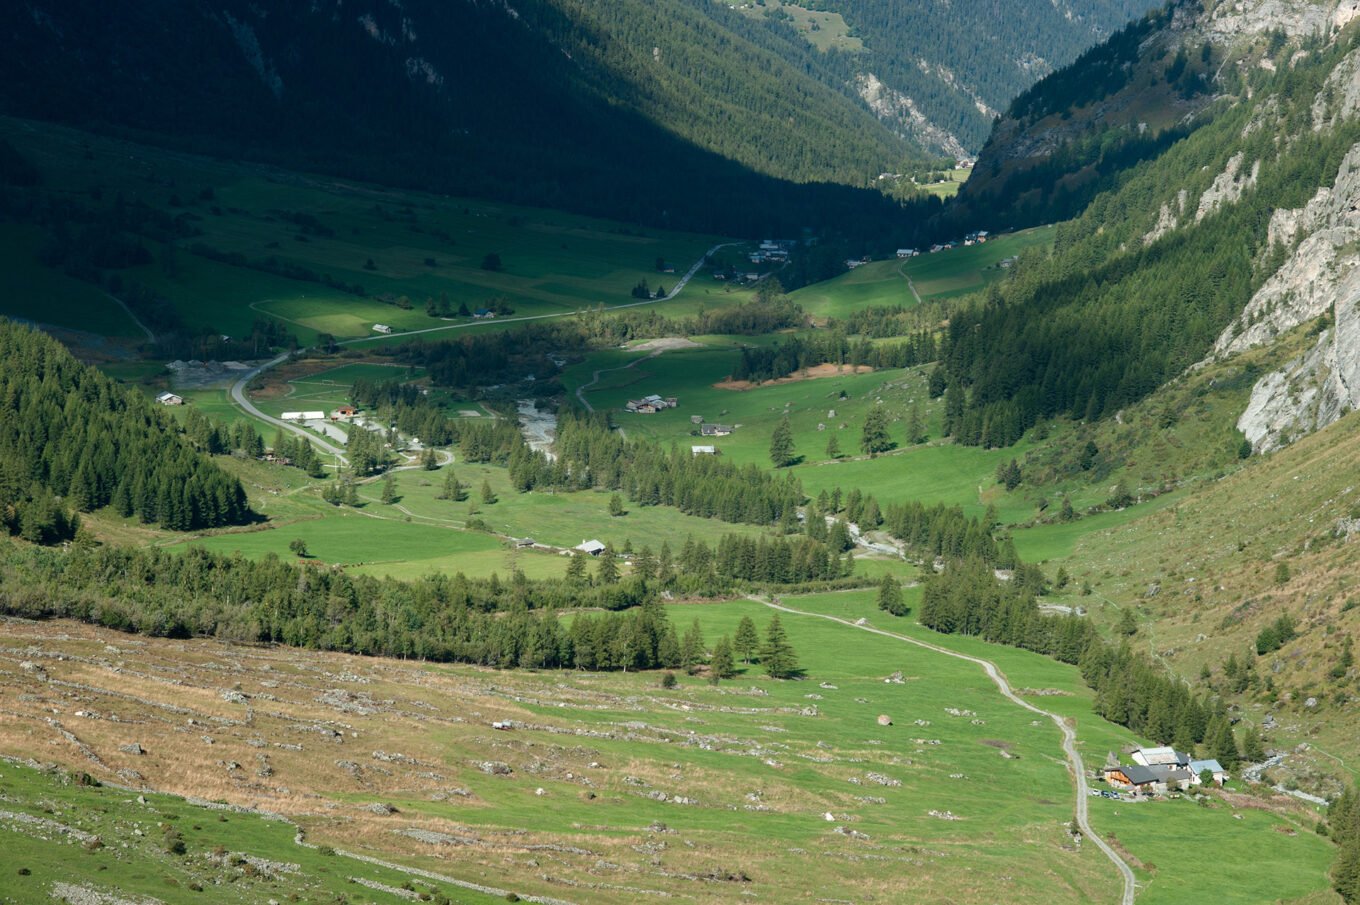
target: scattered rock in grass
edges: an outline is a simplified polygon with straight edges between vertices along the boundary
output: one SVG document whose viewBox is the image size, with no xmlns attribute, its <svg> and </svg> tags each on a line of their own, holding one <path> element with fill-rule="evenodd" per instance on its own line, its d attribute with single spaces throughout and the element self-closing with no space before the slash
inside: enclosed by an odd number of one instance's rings
<svg viewBox="0 0 1360 905">
<path fill-rule="evenodd" d="M 222 700 L 227 703 L 244 704 L 248 702 L 247 696 L 239 691 L 231 690 L 222 690 L 219 695 Z"/>
<path fill-rule="evenodd" d="M 928 815 L 935 818 L 950 821 L 955 821 L 963 819 L 948 810 L 942 811 L 933 809 L 928 811 Z"/>
<path fill-rule="evenodd" d="M 511 775 L 513 771 L 511 767 L 503 762 L 495 761 L 484 761 L 477 762 L 473 765 L 482 772 L 491 775 Z"/>
<path fill-rule="evenodd" d="M 865 779 L 871 782 L 888 787 L 900 787 L 902 783 L 898 780 L 876 772 L 869 772 L 865 774 Z"/>
<path fill-rule="evenodd" d="M 898 670 L 882 680 L 887 684 L 904 684 L 904 679 L 902 671 Z"/>
<path fill-rule="evenodd" d="M 369 813 L 381 816 L 389 816 L 398 812 L 394 806 L 384 802 L 374 802 L 362 807 L 363 810 Z"/>
<path fill-rule="evenodd" d="M 144 755 L 146 752 L 139 743 L 133 742 L 133 743 L 122 745 L 118 748 L 121 752 L 138 756 Z"/>
<path fill-rule="evenodd" d="M 887 727 L 893 725 L 893 721 L 889 715 L 885 714 L 879 714 L 876 721 L 879 726 Z"/>
</svg>

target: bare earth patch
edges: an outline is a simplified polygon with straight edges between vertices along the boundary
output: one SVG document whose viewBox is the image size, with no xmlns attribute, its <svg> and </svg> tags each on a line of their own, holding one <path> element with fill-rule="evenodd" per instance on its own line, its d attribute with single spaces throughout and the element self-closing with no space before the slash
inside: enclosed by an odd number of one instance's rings
<svg viewBox="0 0 1360 905">
<path fill-rule="evenodd" d="M 744 391 L 760 387 L 798 382 L 805 380 L 868 373 L 874 371 L 873 367 L 866 365 L 848 366 L 827 363 L 806 369 L 789 376 L 761 382 L 729 379 L 713 384 L 713 388 L 737 391 Z"/>
</svg>

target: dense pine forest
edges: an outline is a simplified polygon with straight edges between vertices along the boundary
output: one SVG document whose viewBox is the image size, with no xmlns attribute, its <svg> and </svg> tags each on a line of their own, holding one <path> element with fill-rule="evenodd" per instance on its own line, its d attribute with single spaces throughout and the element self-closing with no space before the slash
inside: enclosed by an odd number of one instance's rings
<svg viewBox="0 0 1360 905">
<path fill-rule="evenodd" d="M 124 388 L 91 367 L 78 363 L 61 343 L 40 332 L 0 319 L 0 425 L 0 525 L 29 541 L 49 544 L 74 538 L 79 524 L 76 513 L 110 506 L 120 514 L 179 531 L 241 523 L 252 516 L 241 483 L 199 456 L 174 423 L 141 395 Z"/>
</svg>

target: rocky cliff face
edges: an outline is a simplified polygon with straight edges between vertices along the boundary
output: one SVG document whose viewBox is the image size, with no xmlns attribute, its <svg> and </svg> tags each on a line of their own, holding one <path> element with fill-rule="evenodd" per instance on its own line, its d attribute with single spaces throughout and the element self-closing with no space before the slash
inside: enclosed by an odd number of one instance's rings
<svg viewBox="0 0 1360 905">
<path fill-rule="evenodd" d="M 1260 380 L 1253 389 L 1251 401 L 1237 424 L 1258 452 L 1272 451 L 1300 436 L 1328 425 L 1347 412 L 1360 407 L 1360 147 L 1357 143 L 1342 160 L 1331 187 L 1321 188 L 1303 208 L 1275 210 L 1269 226 L 1271 246 L 1293 249 L 1283 264 L 1257 291 L 1238 318 L 1218 338 L 1211 357 L 1224 358 L 1253 347 L 1269 344 L 1286 332 L 1321 317 L 1318 341 L 1308 352 Z M 1321 132 L 1360 117 L 1360 50 L 1350 53 L 1330 74 L 1313 108 L 1313 128 Z"/>
</svg>

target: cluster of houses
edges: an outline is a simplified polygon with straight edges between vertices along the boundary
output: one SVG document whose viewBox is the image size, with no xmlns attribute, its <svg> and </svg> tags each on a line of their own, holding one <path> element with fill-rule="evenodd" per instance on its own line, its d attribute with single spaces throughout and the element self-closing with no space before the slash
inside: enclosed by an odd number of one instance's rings
<svg viewBox="0 0 1360 905">
<path fill-rule="evenodd" d="M 665 409 L 678 407 L 678 397 L 663 397 L 653 394 L 641 398 L 627 401 L 624 409 L 630 413 L 641 414 L 654 414 Z"/>
<path fill-rule="evenodd" d="M 1202 784 L 1207 774 L 1215 785 L 1221 785 L 1228 779 L 1228 774 L 1216 759 L 1196 760 L 1186 753 L 1177 751 L 1171 747 L 1138 748 L 1130 754 L 1131 764 L 1112 763 L 1104 767 L 1103 773 L 1105 781 L 1115 788 L 1141 795 L 1152 795 L 1187 789 Z"/>
<path fill-rule="evenodd" d="M 764 239 L 759 245 L 756 251 L 751 252 L 748 257 L 752 264 L 758 264 L 770 262 L 775 263 L 783 263 L 788 261 L 791 250 L 794 244 L 794 240 L 780 240 Z"/>
</svg>

